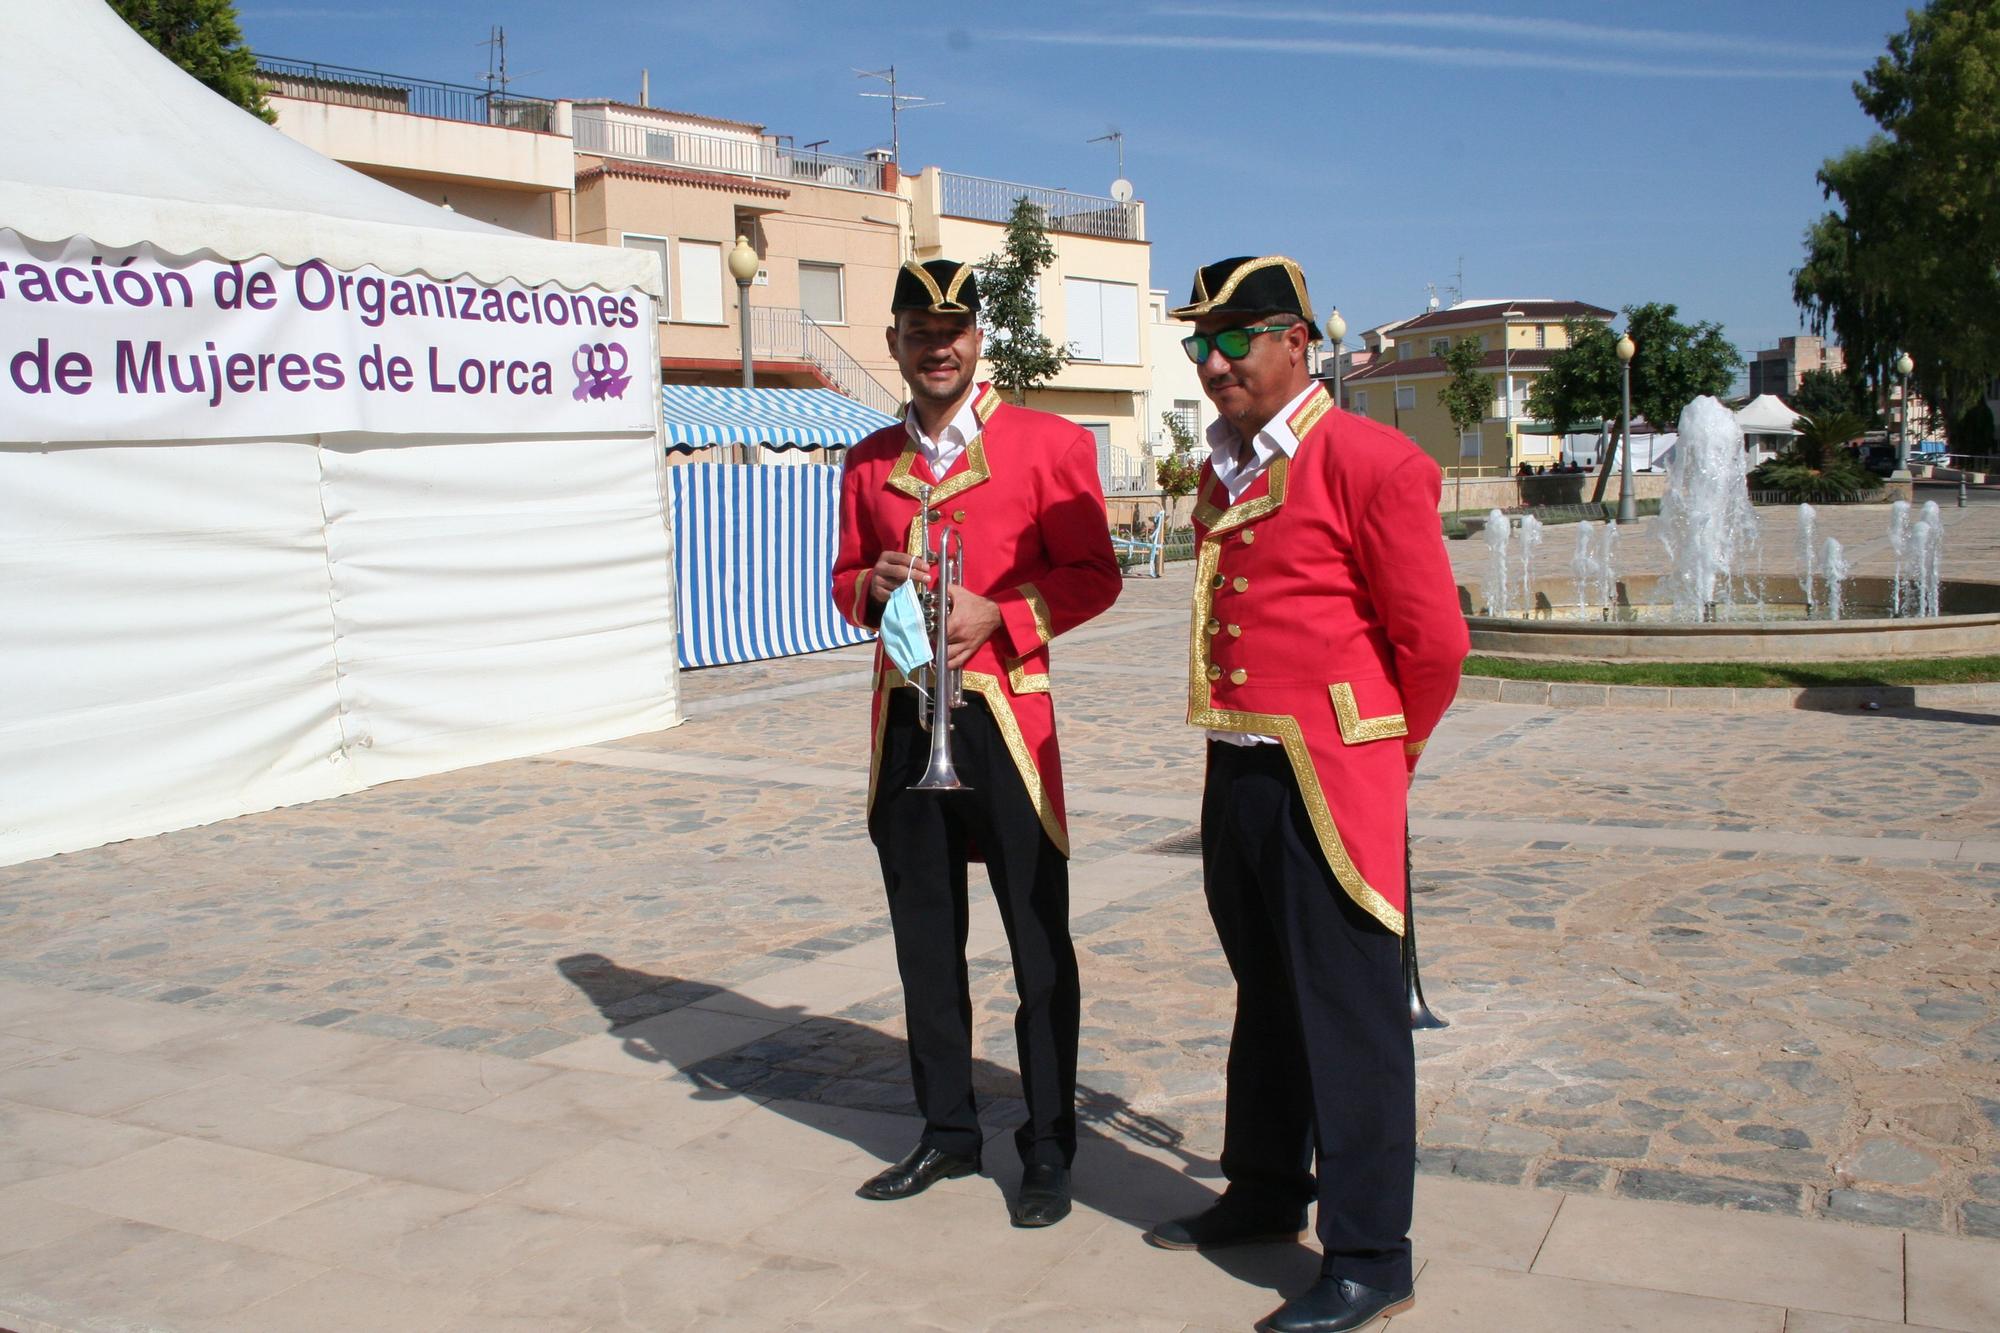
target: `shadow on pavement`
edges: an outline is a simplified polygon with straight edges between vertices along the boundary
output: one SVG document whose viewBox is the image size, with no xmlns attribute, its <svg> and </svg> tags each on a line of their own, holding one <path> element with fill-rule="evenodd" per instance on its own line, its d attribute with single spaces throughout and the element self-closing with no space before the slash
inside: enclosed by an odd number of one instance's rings
<svg viewBox="0 0 2000 1333">
<path fill-rule="evenodd" d="M 919 1124 L 909 1085 L 904 1041 L 853 1020 L 809 1013 L 797 1006 L 770 1007 L 709 983 L 628 969 L 599 954 L 585 953 L 558 959 L 557 970 L 591 1000 L 634 1059 L 671 1065 L 706 1095 L 768 1097 L 765 1109 L 839 1136 L 886 1164 L 914 1147 Z M 1203 1179 L 1219 1176 L 1214 1160 L 1186 1152 L 1180 1129 L 1080 1080 L 1077 1101 L 1079 1140 L 1072 1187 L 1077 1204 L 1137 1227 L 1201 1210 L 1216 1193 Z M 771 1034 L 716 1055 L 688 1059 L 674 1052 L 672 1038 L 648 1035 L 649 1019 L 722 996 L 728 1013 L 787 1025 Z M 1289 1293 L 1305 1289 L 1318 1275 L 1319 1255 L 1303 1245 L 1268 1245 L 1199 1256 L 1244 1283 Z M 974 1059 L 974 1086 L 984 1104 L 989 1131 L 998 1105 L 1007 1129 L 1017 1122 L 1020 1105 L 1004 1091 L 1018 1086 L 1016 1073 L 986 1060 Z M 986 1145 L 984 1174 L 1002 1194 L 1011 1191 L 1021 1169 L 1009 1135 L 993 1134 Z M 846 1118 L 818 1113 L 825 1106 L 876 1113 Z M 1006 1227 L 1004 1203 L 995 1212 L 995 1225 Z M 1179 1168 L 1155 1153 L 1179 1159 Z"/>
</svg>

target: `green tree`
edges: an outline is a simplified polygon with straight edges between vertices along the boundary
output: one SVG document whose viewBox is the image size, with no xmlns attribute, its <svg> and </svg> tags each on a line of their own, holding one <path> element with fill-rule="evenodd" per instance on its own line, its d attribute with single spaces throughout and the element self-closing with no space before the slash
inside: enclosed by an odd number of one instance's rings
<svg viewBox="0 0 2000 1333">
<path fill-rule="evenodd" d="M 1790 405 L 1802 416 L 1814 416 L 1842 412 L 1857 415 L 1872 427 L 1876 416 L 1872 392 L 1864 379 L 1844 372 L 1821 368 L 1806 372 L 1801 378 L 1800 386 L 1790 397 Z"/>
<path fill-rule="evenodd" d="M 245 45 L 232 0 L 110 0 L 111 7 L 141 36 L 174 63 L 219 95 L 270 123 L 277 119 L 266 103 L 263 85 L 257 80 L 254 53 Z"/>
<path fill-rule="evenodd" d="M 1200 470 L 1200 460 L 1195 454 L 1195 438 L 1181 415 L 1173 410 L 1161 413 L 1162 422 L 1173 443 L 1167 455 L 1155 461 L 1155 480 L 1159 488 L 1166 496 L 1176 498 L 1192 494 L 1198 482 Z"/>
<path fill-rule="evenodd" d="M 1635 344 L 1631 370 L 1631 408 L 1660 431 L 1673 428 L 1687 403 L 1702 395 L 1720 395 L 1727 390 L 1742 359 L 1714 322 L 1684 324 L 1672 303 L 1649 303 L 1625 306 L 1626 332 Z M 1565 321 L 1569 345 L 1553 354 L 1548 369 L 1531 384 L 1527 409 L 1537 419 L 1551 422 L 1564 435 L 1584 420 L 1618 420 L 1623 410 L 1621 367 L 1616 354 L 1617 337 L 1606 324 L 1574 318 Z M 1592 499 L 1601 500 L 1620 445 L 1615 443 L 1605 454 Z"/>
<path fill-rule="evenodd" d="M 1444 352 L 1442 359 L 1449 378 L 1438 394 L 1438 401 L 1444 405 L 1460 437 L 1487 417 L 1495 392 L 1492 377 L 1478 372 L 1485 352 L 1478 337 L 1456 339 Z"/>
<path fill-rule="evenodd" d="M 1860 492 L 1880 488 L 1881 479 L 1867 472 L 1853 455 L 1842 447 L 1862 435 L 1869 427 L 1863 415 L 1844 410 L 1835 410 L 1815 415 L 1800 415 L 1795 422 L 1797 434 L 1784 454 L 1760 465 L 1751 473 L 1750 486 L 1756 490 L 1784 492 L 1789 499 L 1812 502 L 1847 501 Z"/>
<path fill-rule="evenodd" d="M 1042 209 L 1025 195 L 1017 199 L 1008 223 L 1003 250 L 977 263 L 983 321 L 988 334 L 985 351 L 994 383 L 1021 404 L 1030 390 L 1043 386 L 1066 366 L 1070 356 L 1040 332 L 1037 287 L 1039 275 L 1053 264 L 1056 252 L 1048 237 Z"/>
<path fill-rule="evenodd" d="M 1811 224 L 1805 235 L 1805 261 L 1793 274 L 1793 298 L 1816 333 L 1836 333 L 1849 361 L 1879 387 L 1890 382 L 1890 365 L 1902 349 L 1914 360 L 1913 389 L 1941 410 L 1955 449 L 1968 410 L 2000 365 L 2000 170 L 2000 119 L 1992 111 L 2000 96 L 2000 0 L 1933 0 L 1888 40 L 1888 49 L 1854 86 L 1855 98 L 1885 133 L 1825 162 L 1816 176 L 1827 199 L 1839 205 Z"/>
</svg>

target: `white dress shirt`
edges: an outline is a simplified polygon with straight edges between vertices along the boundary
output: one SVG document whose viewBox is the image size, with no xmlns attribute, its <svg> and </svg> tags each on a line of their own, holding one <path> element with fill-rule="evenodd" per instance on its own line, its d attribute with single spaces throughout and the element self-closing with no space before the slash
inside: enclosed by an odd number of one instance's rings
<svg viewBox="0 0 2000 1333">
<path fill-rule="evenodd" d="M 918 444 L 928 463 L 934 480 L 941 480 L 946 472 L 964 451 L 968 443 L 980 433 L 981 425 L 972 405 L 978 397 L 976 388 L 966 398 L 952 418 L 934 438 L 924 433 L 914 402 L 906 409 L 905 424 L 909 437 Z"/>
<path fill-rule="evenodd" d="M 1223 484 L 1233 505 L 1257 477 L 1266 471 L 1277 457 L 1293 457 L 1300 443 L 1287 424 L 1291 417 L 1319 387 L 1315 382 L 1283 407 L 1250 441 L 1250 458 L 1244 459 L 1239 448 L 1241 437 L 1235 426 L 1220 416 L 1206 428 L 1206 436 L 1211 452 L 1211 465 L 1217 480 Z M 1207 731 L 1208 739 L 1236 745 L 1279 744 L 1275 737 L 1214 730 Z"/>
</svg>

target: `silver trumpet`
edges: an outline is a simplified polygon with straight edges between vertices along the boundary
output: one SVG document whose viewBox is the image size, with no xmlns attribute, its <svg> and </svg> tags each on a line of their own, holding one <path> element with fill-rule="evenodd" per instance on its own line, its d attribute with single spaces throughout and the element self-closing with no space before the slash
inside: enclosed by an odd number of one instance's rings
<svg viewBox="0 0 2000 1333">
<path fill-rule="evenodd" d="M 920 594 L 932 634 L 934 651 L 928 674 L 928 688 L 916 682 L 920 695 L 919 720 L 930 736 L 930 750 L 926 772 L 911 786 L 911 790 L 956 791 L 972 789 L 959 779 L 950 746 L 953 711 L 963 706 L 962 671 L 948 667 L 951 602 L 950 587 L 962 581 L 963 548 L 960 534 L 948 528 L 942 532 L 936 562 L 939 574 L 935 587 Z M 932 559 L 929 541 L 930 500 L 927 487 L 921 499 L 918 548 L 927 562 Z"/>
</svg>

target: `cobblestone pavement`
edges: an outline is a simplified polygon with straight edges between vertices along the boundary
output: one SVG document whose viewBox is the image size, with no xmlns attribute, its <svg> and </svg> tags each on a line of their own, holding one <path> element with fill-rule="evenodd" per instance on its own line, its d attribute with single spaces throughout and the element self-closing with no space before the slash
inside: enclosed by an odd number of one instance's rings
<svg viewBox="0 0 2000 1333">
<path fill-rule="evenodd" d="M 1592 1195 L 1866 1223 L 1912 1235 L 2000 1237 L 2000 712 L 1672 714 L 1460 703 L 1428 751 L 1412 802 L 1425 989 L 1451 1028 L 1418 1036 L 1425 1188 L 1478 1181 L 1586 1209 Z M 862 816 L 867 655 L 847 651 L 686 675 L 683 727 L 0 869 L 0 987 L 72 998 L 73 1021 L 39 1000 L 19 1022 L 0 1004 L 0 1128 L 46 1110 L 99 1114 L 96 1100 L 49 1093 L 52 1070 L 109 1041 L 92 1005 L 130 999 L 193 1034 L 238 1021 L 360 1043 L 393 1066 L 410 1051 L 464 1052 L 482 1093 L 446 1086 L 389 1092 L 359 1065 L 320 1085 L 352 1107 L 283 1141 L 285 1150 L 345 1169 L 342 1144 L 394 1100 L 452 1112 L 520 1096 L 551 1071 L 627 1073 L 644 1061 L 707 1104 L 767 1105 L 802 1124 L 911 1111 L 887 921 Z M 1200 739 L 1184 726 L 1185 564 L 1160 581 L 1130 578 L 1117 608 L 1057 646 L 1056 677 L 1076 851 L 1074 928 L 1084 969 L 1083 1121 L 1134 1197 L 1078 1194 L 1102 1214 L 1145 1220 L 1213 1181 L 1231 993 L 1189 854 L 1200 779 Z M 982 1091 L 996 1135 L 1017 1116 L 1007 951 L 990 901 L 981 899 L 971 945 Z M 1947 509 L 1947 574 L 2000 565 L 2000 511 Z M 1882 511 L 1823 511 L 1866 573 L 1887 560 Z M 203 1093 L 151 1066 L 161 1083 L 118 1119 L 198 1135 L 158 1106 Z M 21 1191 L 72 1158 L 11 1167 L 0 1149 L 0 1183 Z M 880 1118 L 882 1141 L 847 1135 L 880 1157 L 898 1152 L 906 1121 Z M 1788 551 L 1789 516 L 1768 514 L 1770 548 Z M 1643 529 L 1625 543 L 1633 570 L 1647 558 Z M 935 1327 L 999 1327 L 969 1314 Z"/>
</svg>

